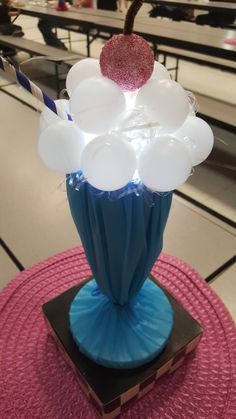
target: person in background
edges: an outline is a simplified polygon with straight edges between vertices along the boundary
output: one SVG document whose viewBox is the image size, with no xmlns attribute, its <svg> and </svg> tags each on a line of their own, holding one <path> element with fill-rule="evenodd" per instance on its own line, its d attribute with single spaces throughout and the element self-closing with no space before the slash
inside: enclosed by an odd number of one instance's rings
<svg viewBox="0 0 236 419">
<path fill-rule="evenodd" d="M 22 30 L 22 27 L 11 22 L 11 18 L 13 17 L 17 17 L 20 13 L 20 9 L 17 9 L 13 7 L 12 2 L 11 0 L 1 0 L 0 3 L 0 33 L 4 35 L 10 35 L 20 37 L 24 36 L 24 34 Z M 15 55 L 17 51 L 15 49 L 0 45 L 0 48 L 2 51 L 3 56 L 11 56 Z"/>
<path fill-rule="evenodd" d="M 220 27 L 224 28 L 234 23 L 235 18 L 234 14 L 231 13 L 231 11 L 225 12 L 224 13 L 217 11 L 211 11 L 206 14 L 202 14 L 197 16 L 196 19 L 196 24 L 201 25 L 208 25 L 214 27 Z"/>
<path fill-rule="evenodd" d="M 22 37 L 24 34 L 22 30 L 22 27 L 11 22 L 11 18 L 19 16 L 20 12 L 20 9 L 14 8 L 12 4 L 12 0 L 0 0 L 0 33 L 4 34 L 5 35 L 11 35 L 15 36 Z"/>
<path fill-rule="evenodd" d="M 154 7 L 153 7 L 151 11 L 149 12 L 149 16 L 153 18 L 160 17 L 164 17 L 169 18 L 175 21 L 180 21 L 184 20 L 186 21 L 190 21 L 194 20 L 194 13 L 192 8 L 174 6 L 164 5 L 159 5 Z"/>
<path fill-rule="evenodd" d="M 40 19 L 38 23 L 38 28 L 40 31 L 46 44 L 47 45 L 59 48 L 65 50 L 67 50 L 67 48 L 63 42 L 59 39 L 58 39 L 56 34 L 54 31 L 54 29 L 56 25 L 54 24 L 50 21 L 46 19 Z M 76 7 L 86 7 L 90 8 L 93 7 L 93 0 L 73 0 L 73 6 Z"/>
</svg>

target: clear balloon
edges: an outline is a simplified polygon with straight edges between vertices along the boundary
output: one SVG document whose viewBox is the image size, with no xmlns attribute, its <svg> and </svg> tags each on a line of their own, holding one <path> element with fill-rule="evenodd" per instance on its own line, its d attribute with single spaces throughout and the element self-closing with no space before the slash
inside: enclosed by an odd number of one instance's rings
<svg viewBox="0 0 236 419">
<path fill-rule="evenodd" d="M 194 116 L 196 116 L 196 112 L 197 114 L 199 111 L 199 105 L 195 96 L 193 93 L 194 92 L 186 91 L 187 95 L 188 95 L 189 105 L 189 115 Z"/>
<path fill-rule="evenodd" d="M 41 132 L 49 126 L 58 122 L 61 121 L 61 118 L 47 107 L 45 106 L 42 112 L 41 113 L 39 121 L 40 132 Z M 63 111 L 69 114 L 69 101 L 65 99 L 58 99 L 60 100 L 55 100 L 55 102 L 58 108 Z"/>
<path fill-rule="evenodd" d="M 157 139 L 148 146 L 142 153 L 139 159 L 138 166 L 138 170 L 140 178 L 144 185 L 153 191 L 167 192 L 175 189 L 184 183 L 190 175 L 192 166 L 189 154 L 184 145 L 177 140 L 170 136 L 164 136 Z"/>
<path fill-rule="evenodd" d="M 204 161 L 208 156 L 213 148 L 214 142 L 214 135 L 209 125 L 205 121 L 200 118 L 193 116 L 189 116 L 181 127 L 173 134 L 176 138 L 184 143 L 188 150 L 190 155 L 193 166 L 197 165 Z"/>
<path fill-rule="evenodd" d="M 151 76 L 151 79 L 154 80 L 161 80 L 165 79 L 169 80 L 171 79 L 170 74 L 164 65 L 163 65 L 157 61 L 154 62 L 154 67 L 153 72 Z"/>
<path fill-rule="evenodd" d="M 79 129 L 73 122 L 65 121 L 60 121 L 55 124 L 48 126 L 40 135 L 38 145 L 38 151 L 41 158 L 44 163 L 48 168 L 65 174 L 70 173 L 74 173 L 80 169 L 80 159 L 82 151 L 84 147 L 84 138 L 82 133 Z"/>
<path fill-rule="evenodd" d="M 182 125 L 189 113 L 189 105 L 187 93 L 185 91 L 177 82 L 170 80 L 150 80 L 147 84 L 140 89 L 137 96 L 136 104 L 144 106 L 152 119 L 152 121 L 157 123 L 160 127 L 169 132 L 173 132 Z"/>
<path fill-rule="evenodd" d="M 124 187 L 128 182 L 132 180 L 136 167 L 136 158 L 135 153 L 131 145 L 130 145 L 125 141 L 114 134 L 97 137 L 86 146 L 81 157 L 81 166 L 84 176 L 91 185 L 100 190 L 105 191 L 113 191 Z"/>
<path fill-rule="evenodd" d="M 94 58 L 87 58 L 77 62 L 77 63 L 72 66 L 67 75 L 66 82 L 66 88 L 69 95 L 70 97 L 72 93 L 75 90 L 79 83 L 88 78 L 96 76 L 101 76 L 100 66 L 99 64 L 99 60 L 98 60 Z"/>
<path fill-rule="evenodd" d="M 123 112 L 125 111 L 126 103 L 124 95 L 120 88 L 112 81 L 104 77 L 93 77 L 82 81 L 72 94 L 70 100 L 70 108 L 73 119 L 83 131 L 90 133 L 99 134 L 105 133 L 116 126 L 116 125 L 122 117 Z"/>
<path fill-rule="evenodd" d="M 143 107 L 139 106 L 140 107 L 135 107 L 131 110 L 127 111 L 124 118 L 120 123 L 117 129 L 128 142 L 130 142 L 136 153 L 137 158 L 142 151 L 154 138 L 157 132 L 156 128 L 151 125 L 149 115 L 145 111 Z"/>
</svg>

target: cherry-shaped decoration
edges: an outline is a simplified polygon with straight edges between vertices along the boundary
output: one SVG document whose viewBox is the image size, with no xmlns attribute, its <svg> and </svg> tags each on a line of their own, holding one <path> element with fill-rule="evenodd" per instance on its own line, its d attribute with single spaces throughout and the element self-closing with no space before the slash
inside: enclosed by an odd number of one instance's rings
<svg viewBox="0 0 236 419">
<path fill-rule="evenodd" d="M 140 36 L 132 33 L 135 16 L 143 3 L 143 0 L 134 0 L 129 8 L 126 16 L 123 34 L 113 36 L 103 47 L 100 57 L 100 65 L 102 74 L 118 84 L 123 91 L 133 91 L 144 85 L 148 80 L 153 72 L 154 62 L 154 55 L 148 43 Z"/>
</svg>

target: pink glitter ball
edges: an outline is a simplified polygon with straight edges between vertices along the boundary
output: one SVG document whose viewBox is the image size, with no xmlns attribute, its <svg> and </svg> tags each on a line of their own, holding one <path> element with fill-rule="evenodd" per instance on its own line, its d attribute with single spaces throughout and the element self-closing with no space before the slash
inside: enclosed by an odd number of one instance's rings
<svg viewBox="0 0 236 419">
<path fill-rule="evenodd" d="M 153 71 L 154 61 L 153 53 L 147 42 L 141 37 L 135 34 L 128 35 L 118 34 L 120 35 L 113 36 L 103 47 L 100 57 L 100 65 L 102 74 L 115 82 L 125 91 L 133 91 L 144 85 L 150 77 Z"/>
</svg>

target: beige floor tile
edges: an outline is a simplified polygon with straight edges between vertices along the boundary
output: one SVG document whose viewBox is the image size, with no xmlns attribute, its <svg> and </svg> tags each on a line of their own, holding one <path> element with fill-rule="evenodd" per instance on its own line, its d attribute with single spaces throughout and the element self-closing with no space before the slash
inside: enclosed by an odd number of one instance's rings
<svg viewBox="0 0 236 419">
<path fill-rule="evenodd" d="M 210 285 L 222 300 L 231 314 L 231 315 L 236 323 L 236 264 L 233 265 L 233 266 L 227 269 L 227 270 L 217 277 L 217 279 L 213 281 Z"/>
<path fill-rule="evenodd" d="M 1 127 L 4 121 L 9 121 L 4 127 L 5 134 L 1 141 L 0 164 L 1 183 L 0 230 L 3 238 L 25 267 L 56 253 L 79 244 L 80 240 L 75 230 L 68 208 L 65 192 L 58 186 L 63 181 L 63 177 L 48 170 L 41 162 L 37 154 L 38 118 L 38 114 L 10 97 L 0 92 L 0 100 L 4 102 L 4 109 L 1 115 Z M 13 116 L 14 123 L 10 124 L 9 114 Z"/>
<path fill-rule="evenodd" d="M 204 165 L 196 166 L 194 173 L 185 184 L 178 188 L 179 190 L 199 202 L 211 208 L 215 211 L 236 222 L 236 185 L 235 180 L 223 175 L 211 169 L 211 166 Z"/>
<path fill-rule="evenodd" d="M 29 93 L 24 89 L 16 84 L 12 84 L 10 85 L 2 88 L 4 93 L 4 91 L 27 103 L 40 112 L 40 111 L 43 107 L 43 106 L 39 101 L 39 100 L 35 98 L 32 94 Z M 2 101 L 4 96 L 4 99 L 7 95 L 3 93 L 2 92 L 1 94 L 1 97 Z M 13 99 L 14 101 L 16 100 L 14 99 Z"/>
<path fill-rule="evenodd" d="M 236 168 L 235 164 L 236 158 L 236 148 L 235 135 L 222 129 L 218 128 L 214 126 L 213 128 L 215 139 L 215 143 L 212 152 L 206 161 L 202 164 L 194 168 L 193 176 L 190 176 L 187 182 L 178 189 L 182 192 L 235 222 L 236 220 Z"/>
<path fill-rule="evenodd" d="M 236 96 L 235 89 L 231 88 L 236 85 L 236 75 L 231 73 L 215 69 L 210 67 L 197 65 L 197 64 L 182 61 L 180 64 L 180 68 L 178 80 L 186 89 L 196 92 L 205 96 L 207 96 L 236 105 Z"/>
<path fill-rule="evenodd" d="M 179 257 L 196 269 L 204 279 L 235 254 L 236 244 L 236 238 L 233 229 L 224 224 L 202 211 L 181 199 L 175 196 L 173 205 L 167 225 L 164 237 L 164 251 L 172 255 Z"/>
<path fill-rule="evenodd" d="M 7 254 L 0 245 L 0 289 L 4 287 L 9 281 L 19 273 L 19 271 L 15 264 L 13 263 Z"/>
<path fill-rule="evenodd" d="M 29 29 L 35 29 L 35 22 L 37 21 L 36 19 L 29 16 L 23 15 L 21 14 L 18 18 L 18 24 L 24 27 L 24 30 Z"/>
<path fill-rule="evenodd" d="M 218 173 L 211 168 L 211 167 L 206 164 L 204 164 L 194 167 L 193 175 L 189 178 L 188 182 L 188 186 L 191 185 L 200 191 L 202 198 L 202 202 L 205 202 L 205 200 L 209 199 L 209 196 L 215 196 L 221 194 L 225 189 L 234 185 L 234 179 L 230 179 L 222 174 L 223 173 Z M 179 189 L 184 191 L 184 186 Z M 208 188 L 204 188 L 207 182 Z"/>
<path fill-rule="evenodd" d="M 231 125 L 235 126 L 236 107 L 232 103 L 228 103 L 228 97 L 225 95 L 215 99 L 211 97 L 207 96 L 207 86 L 206 88 L 205 95 L 200 94 L 196 91 L 192 90 L 195 94 L 199 107 L 199 111 L 203 114 L 208 116 L 214 118 Z M 233 83 L 231 88 L 234 95 L 235 88 Z M 203 81 L 203 77 L 201 80 Z M 204 81 L 203 83 L 204 86 Z"/>
<path fill-rule="evenodd" d="M 231 185 L 228 185 L 226 189 L 222 190 L 217 196 L 211 196 L 207 199 L 206 199 L 205 203 L 208 207 L 213 208 L 219 213 L 222 214 L 231 220 L 236 223 L 236 185 L 235 183 Z"/>
</svg>

